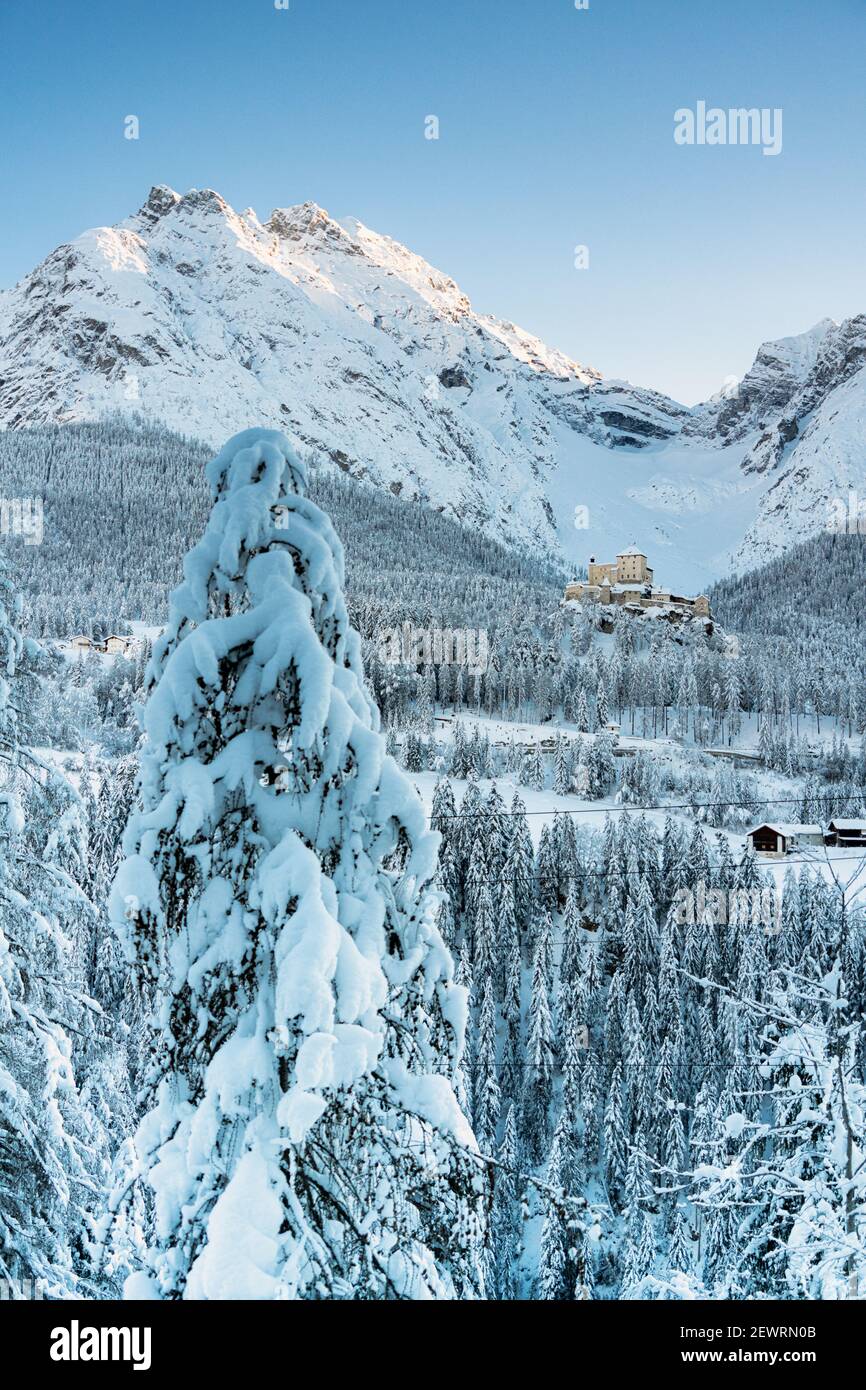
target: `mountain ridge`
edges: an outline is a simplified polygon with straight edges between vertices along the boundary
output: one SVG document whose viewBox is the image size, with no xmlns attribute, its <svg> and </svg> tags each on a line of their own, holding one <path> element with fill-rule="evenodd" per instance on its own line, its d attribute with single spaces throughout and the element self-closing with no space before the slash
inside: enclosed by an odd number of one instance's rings
<svg viewBox="0 0 866 1390">
<path fill-rule="evenodd" d="M 57 249 L 0 298 L 0 428 L 92 419 L 133 409 L 214 445 L 252 421 L 282 428 L 302 447 L 320 453 L 345 472 L 446 512 L 493 535 L 542 547 L 574 564 L 637 539 L 654 554 L 669 581 L 701 588 L 733 568 L 749 568 L 815 530 L 840 490 L 865 486 L 866 317 L 822 321 L 804 334 L 765 343 L 738 387 L 695 407 L 599 374 L 507 320 L 476 312 L 456 282 L 401 244 L 353 219 L 334 220 L 316 202 L 275 209 L 263 223 L 250 208 L 238 213 L 212 188 L 179 193 L 157 184 L 137 212 L 112 227 L 95 228 Z"/>
</svg>

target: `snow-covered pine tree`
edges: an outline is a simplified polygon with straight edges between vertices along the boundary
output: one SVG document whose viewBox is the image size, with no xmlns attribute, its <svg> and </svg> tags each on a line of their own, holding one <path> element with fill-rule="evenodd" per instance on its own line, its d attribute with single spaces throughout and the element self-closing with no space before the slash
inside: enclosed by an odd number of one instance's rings
<svg viewBox="0 0 866 1390">
<path fill-rule="evenodd" d="M 578 731 L 582 733 L 588 733 L 590 728 L 590 716 L 585 689 L 581 689 L 577 702 L 575 717 L 575 721 Z"/>
<path fill-rule="evenodd" d="M 549 1137 L 549 1114 L 553 1079 L 554 1043 L 549 994 L 550 972 L 550 915 L 544 911 L 539 917 L 533 955 L 533 967 L 523 1094 L 522 1137 L 525 1148 L 534 1163 L 543 1161 Z"/>
<path fill-rule="evenodd" d="M 539 791 L 543 790 L 545 782 L 545 770 L 544 759 L 540 743 L 536 741 L 530 750 L 526 751 L 526 785 L 535 790 Z"/>
<path fill-rule="evenodd" d="M 514 1105 L 508 1105 L 494 1178 L 494 1195 L 491 1221 L 496 1262 L 494 1294 L 503 1302 L 517 1299 L 517 1270 L 520 1248 L 520 1218 L 518 1200 L 518 1137 Z"/>
<path fill-rule="evenodd" d="M 234 437 L 206 469 L 215 502 L 204 537 L 185 560 L 185 582 L 173 593 L 169 625 L 154 653 L 144 720 L 140 801 L 124 836 L 127 857 L 115 881 L 111 906 L 138 974 L 155 990 L 151 1107 L 136 1136 L 141 1176 L 156 1195 L 156 1239 L 127 1292 L 172 1298 L 444 1298 L 479 1293 L 477 1254 L 483 1174 L 450 1081 L 462 1044 L 466 1004 L 434 921 L 436 901 L 424 890 L 435 872 L 437 837 L 427 832 L 419 798 L 386 752 L 377 712 L 365 690 L 358 635 L 349 626 L 343 595 L 343 550 L 325 513 L 305 497 L 306 472 L 282 434 L 254 429 Z"/>
<path fill-rule="evenodd" d="M 492 977 L 488 974 L 483 980 L 481 1005 L 478 1020 L 474 1075 L 475 1093 L 473 1115 L 478 1143 L 486 1153 L 493 1152 L 501 1105 L 501 1094 L 497 1076 L 496 1051 L 496 1018 L 494 1006 Z"/>
<path fill-rule="evenodd" d="M 566 1127 L 560 1123 L 555 1131 L 551 1147 L 547 1175 L 546 1207 L 539 1248 L 538 1298 L 545 1300 L 564 1301 L 570 1297 L 574 1284 L 569 1257 L 570 1235 L 568 1227 L 568 1210 L 565 1200 L 563 1146 L 566 1140 Z"/>
<path fill-rule="evenodd" d="M 564 739 L 561 735 L 557 735 L 554 753 L 554 765 L 553 790 L 559 795 L 566 795 L 571 791 L 573 775 L 571 761 L 571 752 L 568 741 Z"/>
</svg>

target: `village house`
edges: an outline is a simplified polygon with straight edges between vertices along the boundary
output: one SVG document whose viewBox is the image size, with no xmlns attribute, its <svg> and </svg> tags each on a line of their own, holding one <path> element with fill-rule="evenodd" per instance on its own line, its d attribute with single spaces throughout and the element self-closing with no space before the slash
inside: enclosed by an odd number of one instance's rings
<svg viewBox="0 0 866 1390">
<path fill-rule="evenodd" d="M 130 636 L 125 636 L 116 634 L 112 634 L 106 640 L 103 650 L 109 654 L 115 654 L 128 655 L 136 649 L 136 643 L 134 638 Z"/>
<path fill-rule="evenodd" d="M 829 822 L 828 833 L 826 839 L 827 843 L 842 846 L 866 846 L 866 818 L 860 819 L 834 818 Z"/>
<path fill-rule="evenodd" d="M 565 599 L 646 609 L 664 609 L 674 620 L 688 615 L 709 620 L 711 616 L 708 596 L 686 597 L 654 584 L 654 571 L 647 563 L 646 555 L 633 546 L 617 554 L 615 563 L 598 563 L 593 556 L 589 560 L 587 580 L 570 583 L 565 589 Z"/>
<path fill-rule="evenodd" d="M 139 650 L 139 643 L 134 637 L 126 635 L 112 634 L 102 643 L 96 642 L 91 638 L 81 633 L 70 638 L 70 645 L 73 651 L 82 654 L 94 652 L 102 654 L 130 656 Z"/>
<path fill-rule="evenodd" d="M 748 832 L 746 838 L 751 844 L 756 854 L 766 857 L 781 858 L 799 848 L 814 846 L 820 847 L 827 843 L 836 843 L 835 839 L 829 840 L 822 827 L 817 824 L 779 823 L 762 823 Z"/>
</svg>

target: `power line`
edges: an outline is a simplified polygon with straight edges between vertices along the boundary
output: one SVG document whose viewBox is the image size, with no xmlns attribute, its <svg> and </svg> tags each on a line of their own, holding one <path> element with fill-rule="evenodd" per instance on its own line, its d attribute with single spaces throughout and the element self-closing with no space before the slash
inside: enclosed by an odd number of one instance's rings
<svg viewBox="0 0 866 1390">
<path fill-rule="evenodd" d="M 745 809 L 760 806 L 802 804 L 807 801 L 810 805 L 835 805 L 841 798 L 832 796 L 822 797 L 801 796 L 795 797 L 748 798 L 741 800 L 692 803 L 648 804 L 639 805 L 626 803 L 609 807 L 605 806 L 581 808 L 553 808 L 537 810 L 505 810 L 492 812 L 479 809 L 474 812 L 435 813 L 437 820 L 500 818 L 526 816 L 583 815 L 621 812 L 633 812 L 686 810 L 694 813 L 700 810 L 738 807 Z M 866 792 L 861 789 L 856 793 L 866 799 Z M 866 826 L 866 814 L 862 819 Z"/>
<path fill-rule="evenodd" d="M 782 866 L 802 865 L 818 867 L 824 864 L 833 865 L 849 862 L 866 863 L 866 848 L 862 854 L 848 856 L 839 856 L 829 860 L 822 860 L 815 858 L 800 858 L 792 857 L 777 861 Z M 550 882 L 569 881 L 586 877 L 606 879 L 612 874 L 610 868 L 592 866 L 573 872 L 563 872 L 557 871 L 551 875 Z M 771 887 L 764 882 L 751 888 L 733 883 L 726 883 L 720 880 L 716 882 L 706 879 L 697 879 L 694 883 L 702 883 L 705 888 L 714 888 L 736 892 L 750 892 Z M 487 884 L 514 883 L 514 876 L 508 877 L 484 875 L 482 881 Z M 525 881 L 531 883 L 542 883 L 547 880 L 536 874 L 527 874 Z M 629 875 L 627 870 L 622 876 L 623 886 L 627 886 L 627 882 Z M 645 870 L 638 866 L 638 874 L 645 877 Z M 755 864 L 759 872 L 763 872 L 763 866 L 759 863 Z M 732 868 L 735 874 L 738 866 L 732 863 Z M 661 900 L 673 902 L 673 898 L 669 899 L 665 898 Z M 686 885 L 679 885 L 677 891 Z"/>
<path fill-rule="evenodd" d="M 735 893 L 773 892 L 775 887 L 764 879 L 750 887 L 742 884 L 702 878 L 693 880 L 693 888 L 679 883 L 672 891 L 671 896 L 653 894 L 653 903 L 656 907 L 660 904 L 672 905 L 677 899 L 676 894 L 685 891 L 693 893 L 700 884 L 705 890 Z M 562 882 L 579 881 L 588 878 L 602 882 L 606 886 L 611 875 L 608 869 L 591 867 L 581 871 L 557 873 L 547 880 L 535 874 L 527 875 L 524 882 L 535 885 L 549 884 L 552 888 Z M 780 862 L 787 868 L 791 866 L 820 867 L 821 861 L 794 858 Z M 827 861 L 831 865 L 852 862 L 866 866 L 866 853 L 861 855 Z M 481 881 L 486 885 L 514 884 L 514 878 L 486 876 Z M 621 877 L 621 885 L 629 897 L 628 874 Z M 646 877 L 644 871 L 639 870 L 639 876 Z"/>
</svg>

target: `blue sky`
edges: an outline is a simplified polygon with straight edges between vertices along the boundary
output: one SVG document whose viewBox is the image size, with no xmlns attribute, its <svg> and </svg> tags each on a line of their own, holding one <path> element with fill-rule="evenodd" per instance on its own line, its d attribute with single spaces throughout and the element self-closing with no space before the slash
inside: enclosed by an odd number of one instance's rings
<svg viewBox="0 0 866 1390">
<path fill-rule="evenodd" d="M 824 315 L 839 318 L 865 309 L 866 107 L 863 96 L 866 0 L 592 0 L 584 12 L 570 0 L 289 0 L 289 10 L 275 10 L 273 0 L 39 0 L 2 0 L 0 47 L 6 58 L 0 96 L 0 176 L 6 197 L 0 242 L 0 287 L 9 286 L 56 245 L 90 226 L 116 221 L 140 205 L 152 183 L 217 188 L 233 205 L 267 216 L 273 207 L 314 199 L 336 216 L 354 216 L 402 241 L 454 277 L 479 309 L 512 319 L 585 363 L 692 402 L 746 369 L 760 340 L 805 330 Z M 674 112 L 703 98 L 710 106 L 781 107 L 784 145 L 777 158 L 751 146 L 677 146 L 673 140 Z M 140 139 L 124 140 L 123 121 L 131 113 L 140 119 Z M 574 269 L 574 246 L 589 246 L 589 269 Z M 440 139 L 424 139 L 424 120 L 439 117 Z"/>
</svg>

